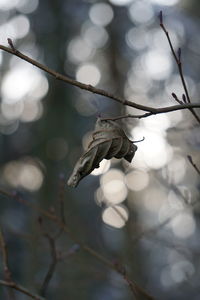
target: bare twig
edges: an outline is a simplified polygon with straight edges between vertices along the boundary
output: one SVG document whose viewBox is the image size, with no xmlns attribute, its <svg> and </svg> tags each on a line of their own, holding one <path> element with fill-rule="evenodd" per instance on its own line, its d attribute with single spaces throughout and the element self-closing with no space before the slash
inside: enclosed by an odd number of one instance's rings
<svg viewBox="0 0 200 300">
<path fill-rule="evenodd" d="M 14 282 L 9 282 L 2 280 L 0 280 L 0 285 L 6 286 L 18 291 L 26 295 L 35 300 L 45 300 L 45 298 L 39 296 L 31 292 L 27 289 L 20 285 Z"/>
<path fill-rule="evenodd" d="M 137 115 L 128 114 L 114 117 L 104 118 L 102 119 L 107 120 L 113 120 L 113 121 L 122 119 L 133 118 L 141 119 L 144 118 L 159 114 L 171 112 L 175 111 L 180 110 L 180 107 L 184 109 L 190 109 L 191 107 L 195 108 L 193 107 L 199 108 L 199 105 L 195 106 L 193 106 L 190 104 L 183 104 L 181 105 L 170 106 L 174 109 L 170 109 L 170 107 L 169 107 L 161 108 L 156 109 L 156 112 L 148 112 L 143 114 Z"/>
<path fill-rule="evenodd" d="M 2 230 L 0 228 L 0 245 L 2 252 L 2 259 L 4 272 L 6 281 L 11 282 L 12 282 L 12 276 L 9 268 L 8 257 L 8 252 L 6 243 L 4 237 Z"/>
<path fill-rule="evenodd" d="M 59 217 L 50 212 L 37 207 L 38 206 L 34 205 L 27 201 L 23 199 L 24 200 L 18 198 L 14 195 L 6 191 L 0 189 L 0 193 L 7 197 L 15 199 L 24 204 L 27 205 L 44 216 L 45 217 L 52 221 L 60 227 L 71 239 L 71 240 L 75 242 L 75 244 L 79 245 L 81 249 L 88 253 L 90 255 L 98 260 L 110 269 L 111 269 L 123 276 L 124 279 L 129 286 L 130 286 L 130 281 L 134 287 L 134 291 L 132 288 L 131 290 L 137 300 L 138 295 L 145 298 L 150 300 L 154 300 L 154 298 L 150 295 L 134 281 L 130 279 L 129 279 L 128 275 L 124 276 L 118 269 L 115 264 L 92 248 L 78 240 L 73 235 L 68 227 L 62 221 Z M 137 291 L 137 294 L 134 292 Z"/>
<path fill-rule="evenodd" d="M 59 190 L 58 201 L 59 207 L 60 217 L 63 223 L 66 224 L 65 215 L 64 197 L 65 183 L 65 178 L 63 174 L 60 174 L 59 179 Z M 56 234 L 54 238 L 57 239 L 59 238 L 63 231 L 62 228 L 59 228 L 59 230 L 57 234 Z"/>
<path fill-rule="evenodd" d="M 160 11 L 160 16 L 159 14 L 160 22 L 160 26 L 165 34 L 167 38 L 171 51 L 178 68 L 178 70 L 181 80 L 185 94 L 183 98 L 184 101 L 184 99 L 188 102 L 186 103 L 191 103 L 191 101 L 188 90 L 185 80 L 183 72 L 181 57 L 181 48 L 179 48 L 177 54 L 176 53 L 173 46 L 169 33 L 166 28 L 163 22 L 163 18 L 162 11 Z M 200 119 L 198 115 L 196 113 L 193 108 L 189 108 L 189 109 L 198 122 L 199 123 L 200 123 Z"/>
<path fill-rule="evenodd" d="M 0 285 L 6 286 L 16 290 L 26 295 L 27 295 L 33 299 L 38 300 L 44 300 L 44 298 L 37 295 L 33 293 L 27 289 L 13 281 L 11 272 L 9 267 L 8 256 L 7 244 L 6 244 L 2 230 L 0 230 L 0 245 L 2 252 L 2 257 L 4 272 L 5 276 L 5 280 L 0 280 Z M 14 299 L 14 295 L 12 295 L 12 299 Z"/>
<path fill-rule="evenodd" d="M 4 274 L 5 281 L 9 282 L 13 282 L 12 277 L 12 275 L 9 267 L 8 256 L 8 251 L 6 242 L 4 238 L 4 235 L 1 229 L 0 230 L 0 246 L 2 253 L 2 259 Z M 12 290 L 10 289 L 8 289 L 8 298 L 14 300 L 15 298 L 15 296 Z"/>
<path fill-rule="evenodd" d="M 55 271 L 56 266 L 58 261 L 57 256 L 56 250 L 55 239 L 51 237 L 47 232 L 44 236 L 46 237 L 49 243 L 50 250 L 51 254 L 51 262 L 49 266 L 49 268 L 43 282 L 40 290 L 40 294 L 43 296 L 45 296 L 47 291 L 47 289 Z"/>
<path fill-rule="evenodd" d="M 187 109 L 196 108 L 200 108 L 200 104 L 198 103 L 188 103 L 184 105 L 176 105 L 168 107 L 159 108 L 155 108 L 139 104 L 116 96 L 104 90 L 96 88 L 91 85 L 88 85 L 77 81 L 61 74 L 53 70 L 25 55 L 20 52 L 14 48 L 13 43 L 9 38 L 9 44 L 12 43 L 12 47 L 10 48 L 0 45 L 0 49 L 11 54 L 16 56 L 22 59 L 35 66 L 56 78 L 57 79 L 69 84 L 70 84 L 79 88 L 111 99 L 114 100 L 123 105 L 135 108 L 144 111 L 148 112 L 148 114 L 143 115 L 139 116 L 135 116 L 133 117 L 141 118 L 156 114 L 172 112 L 173 111 Z"/>
<path fill-rule="evenodd" d="M 199 175 L 200 175 L 200 170 L 193 161 L 192 157 L 189 155 L 187 155 L 187 157 L 189 161 Z"/>
<path fill-rule="evenodd" d="M 127 276 L 127 272 L 125 267 L 121 265 L 118 262 L 114 263 L 114 264 L 119 274 L 121 274 L 127 283 L 130 289 L 133 293 L 135 295 L 135 299 L 138 300 L 142 299 L 140 297 L 141 295 L 145 296 L 146 299 L 153 300 L 153 298 L 148 294 L 145 292 L 144 294 L 144 291 L 137 288 L 135 286 L 134 282 L 130 280 Z"/>
<path fill-rule="evenodd" d="M 175 101 L 182 105 L 183 103 L 184 105 L 183 101 L 179 100 L 176 94 L 174 93 L 172 93 L 172 97 L 176 100 Z M 185 101 L 185 103 L 186 103 L 186 102 Z"/>
</svg>

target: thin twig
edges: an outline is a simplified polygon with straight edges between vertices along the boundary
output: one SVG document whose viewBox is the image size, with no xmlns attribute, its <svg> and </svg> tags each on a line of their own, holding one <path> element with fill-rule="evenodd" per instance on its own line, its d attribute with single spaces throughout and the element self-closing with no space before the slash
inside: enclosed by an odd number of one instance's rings
<svg viewBox="0 0 200 300">
<path fill-rule="evenodd" d="M 2 251 L 2 259 L 4 272 L 6 281 L 11 282 L 12 282 L 12 276 L 11 272 L 9 268 L 8 257 L 8 253 L 7 244 L 6 244 L 2 230 L 0 228 L 0 247 Z"/>
<path fill-rule="evenodd" d="M 66 224 L 65 215 L 65 210 L 64 199 L 65 183 L 65 178 L 63 174 L 60 174 L 59 183 L 59 190 L 58 201 L 59 207 L 60 217 L 63 223 Z M 54 238 L 57 239 L 60 237 L 63 231 L 60 227 L 58 233 L 57 232 Z"/>
<path fill-rule="evenodd" d="M 187 155 L 187 157 L 189 161 L 199 175 L 200 175 L 200 170 L 193 161 L 192 157 L 189 155 Z"/>
<path fill-rule="evenodd" d="M 135 298 L 136 300 L 140 300 L 142 298 L 140 297 L 141 295 L 145 296 L 146 299 L 153 300 L 153 298 L 143 290 L 140 289 L 140 287 L 135 288 L 135 283 L 128 277 L 127 276 L 127 272 L 125 267 L 121 265 L 118 262 L 114 264 L 119 274 L 121 274 L 124 279 L 127 283 L 130 289 L 135 296 Z"/>
<path fill-rule="evenodd" d="M 0 246 L 2 253 L 2 259 L 4 274 L 5 281 L 9 282 L 13 282 L 12 278 L 12 274 L 9 267 L 8 254 L 7 244 L 6 243 L 3 232 L 0 227 Z M 9 289 L 8 292 L 8 298 L 14 300 L 15 298 L 15 296 L 12 290 Z"/>
<path fill-rule="evenodd" d="M 177 98 L 179 97 L 174 93 L 172 93 L 172 97 L 176 100 L 175 101 L 182 105 L 184 104 L 184 102 Z M 185 101 L 185 103 L 186 103 L 186 102 Z"/>
<path fill-rule="evenodd" d="M 122 275 L 117 268 L 114 263 L 113 263 L 95 250 L 90 247 L 86 244 L 81 242 L 82 241 L 77 240 L 77 238 L 73 236 L 69 228 L 62 221 L 59 217 L 55 215 L 50 212 L 37 207 L 37 206 L 23 199 L 23 204 L 27 205 L 44 216 L 45 217 L 54 222 L 58 226 L 63 229 L 63 230 L 74 242 L 80 246 L 80 248 L 98 260 L 102 263 L 109 268 Z M 137 290 L 137 296 L 135 293 L 131 288 L 131 290 L 136 298 L 139 294 L 140 295 L 150 300 L 156 300 L 150 295 L 134 281 L 130 279 L 129 278 L 127 274 L 126 273 L 126 277 L 123 276 L 128 285 L 130 286 L 129 283 L 132 282 L 132 286 L 133 284 L 135 290 Z M 4 195 L 19 201 L 19 198 L 8 192 L 1 189 L 0 188 L 0 193 Z M 20 203 L 22 203 L 22 199 L 20 197 Z"/>
<path fill-rule="evenodd" d="M 46 296 L 47 289 L 55 271 L 56 266 L 58 261 L 57 258 L 56 247 L 55 243 L 55 239 L 50 236 L 50 235 L 46 233 L 45 236 L 47 239 L 48 240 L 51 254 L 51 262 L 49 266 L 49 268 L 43 282 L 40 290 L 40 294 L 43 296 Z"/>
<path fill-rule="evenodd" d="M 160 11 L 160 16 L 159 14 L 160 22 L 160 26 L 165 34 L 167 38 L 171 51 L 178 68 L 178 70 L 181 80 L 183 87 L 186 97 L 187 103 L 191 103 L 191 101 L 188 90 L 185 80 L 183 72 L 181 57 L 181 48 L 178 49 L 178 51 L 177 55 L 172 44 L 171 39 L 169 33 L 166 28 L 163 22 L 163 18 L 162 11 Z M 193 109 L 194 108 L 189 108 L 189 109 L 198 122 L 199 123 L 200 123 L 200 119 L 199 117 Z"/>
<path fill-rule="evenodd" d="M 136 116 L 139 118 L 147 117 L 151 115 L 163 113 L 166 113 L 179 110 L 195 108 L 200 108 L 200 104 L 198 103 L 194 103 L 192 104 L 188 103 L 184 105 L 176 105 L 168 107 L 158 108 L 149 107 L 144 105 L 139 104 L 116 96 L 104 90 L 93 87 L 95 86 L 85 84 L 77 81 L 61 74 L 53 70 L 25 55 L 20 52 L 14 48 L 14 46 L 11 48 L 6 47 L 2 45 L 0 45 L 0 49 L 18 57 L 37 67 L 42 70 L 51 75 L 57 79 L 69 84 L 70 84 L 79 88 L 111 99 L 114 100 L 123 105 L 135 108 L 144 111 L 148 112 L 148 114 L 146 115 Z"/>
<path fill-rule="evenodd" d="M 14 282 L 9 282 L 2 280 L 0 280 L 0 285 L 6 286 L 18 291 L 26 295 L 35 300 L 45 300 L 45 298 L 43 297 L 38 296 L 38 295 L 31 292 L 27 289 L 20 285 Z"/>
<path fill-rule="evenodd" d="M 7 244 L 6 244 L 2 230 L 0 230 L 0 245 L 2 252 L 2 257 L 4 272 L 5 276 L 5 280 L 0 280 L 0 285 L 6 286 L 21 292 L 22 293 L 27 295 L 33 299 L 38 300 L 44 300 L 44 298 L 37 295 L 33 293 L 27 289 L 13 281 L 11 272 L 9 267 L 8 256 Z M 14 299 L 14 295 L 12 295 L 12 299 Z"/>
</svg>

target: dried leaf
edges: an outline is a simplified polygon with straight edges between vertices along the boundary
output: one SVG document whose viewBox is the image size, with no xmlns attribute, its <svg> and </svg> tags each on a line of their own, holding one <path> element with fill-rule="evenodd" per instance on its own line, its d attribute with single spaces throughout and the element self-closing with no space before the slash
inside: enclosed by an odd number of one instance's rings
<svg viewBox="0 0 200 300">
<path fill-rule="evenodd" d="M 92 140 L 89 144 L 88 147 L 84 153 L 79 159 L 74 168 L 73 172 L 68 181 L 68 185 L 72 187 L 76 187 L 81 179 L 91 173 L 94 169 L 99 167 L 99 163 L 104 159 L 111 159 L 112 157 L 119 158 L 124 158 L 130 163 L 138 147 L 132 143 L 128 138 L 122 129 L 117 122 L 109 120 L 102 120 L 98 118 L 96 123 L 94 132 L 92 134 Z"/>
</svg>

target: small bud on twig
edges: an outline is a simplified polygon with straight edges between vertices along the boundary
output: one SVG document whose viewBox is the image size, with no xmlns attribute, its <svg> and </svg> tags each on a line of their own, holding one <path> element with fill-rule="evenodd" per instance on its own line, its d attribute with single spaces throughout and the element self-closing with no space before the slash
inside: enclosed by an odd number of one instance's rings
<svg viewBox="0 0 200 300">
<path fill-rule="evenodd" d="M 183 103 L 182 101 L 178 99 L 177 95 L 174 93 L 171 94 L 174 99 L 180 104 L 184 104 Z"/>
<path fill-rule="evenodd" d="M 182 94 L 182 99 L 184 103 L 188 103 L 187 102 L 185 94 Z"/>
<path fill-rule="evenodd" d="M 176 94 L 174 93 L 171 94 L 173 98 L 177 100 L 178 99 Z"/>
<path fill-rule="evenodd" d="M 16 52 L 16 50 L 11 39 L 9 37 L 7 40 L 9 45 L 14 52 Z"/>
</svg>

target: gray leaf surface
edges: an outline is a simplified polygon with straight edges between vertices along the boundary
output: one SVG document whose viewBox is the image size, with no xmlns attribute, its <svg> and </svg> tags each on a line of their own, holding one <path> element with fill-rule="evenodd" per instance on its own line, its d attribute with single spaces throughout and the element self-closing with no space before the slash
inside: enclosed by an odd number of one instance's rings
<svg viewBox="0 0 200 300">
<path fill-rule="evenodd" d="M 128 138 L 122 129 L 117 122 L 109 120 L 101 120 L 99 117 L 96 122 L 94 131 L 92 134 L 92 140 L 89 144 L 86 150 L 77 162 L 71 175 L 67 183 L 70 187 L 76 187 L 81 179 L 91 173 L 94 169 L 99 167 L 99 163 L 104 159 L 111 159 L 112 157 L 119 158 L 124 158 L 130 163 L 138 147 L 132 143 Z"/>
</svg>

